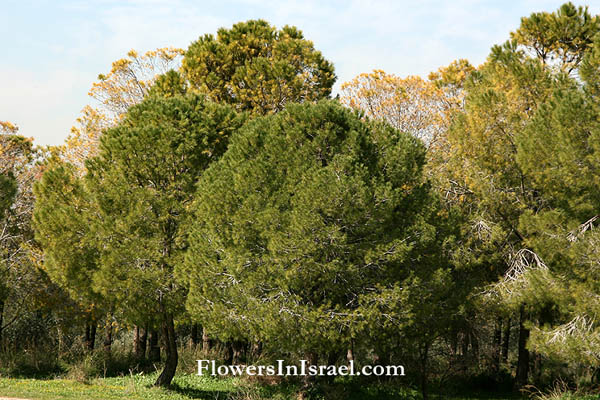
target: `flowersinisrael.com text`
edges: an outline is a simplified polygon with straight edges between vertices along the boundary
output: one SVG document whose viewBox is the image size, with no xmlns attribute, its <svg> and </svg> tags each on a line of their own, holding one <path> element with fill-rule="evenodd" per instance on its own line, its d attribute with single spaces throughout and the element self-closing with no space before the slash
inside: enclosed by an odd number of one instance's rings
<svg viewBox="0 0 600 400">
<path fill-rule="evenodd" d="M 358 370 L 355 369 L 354 361 L 350 361 L 348 365 L 312 365 L 306 360 L 300 360 L 300 365 L 284 365 L 284 360 L 277 360 L 276 365 L 216 365 L 215 360 L 197 360 L 198 370 L 198 375 L 203 376 L 207 375 L 214 376 L 239 376 L 243 375 L 254 376 L 358 376 L 362 375 L 369 376 L 405 376 L 405 371 L 403 365 L 390 365 L 386 366 L 378 365 L 369 365 L 363 366 Z"/>
</svg>

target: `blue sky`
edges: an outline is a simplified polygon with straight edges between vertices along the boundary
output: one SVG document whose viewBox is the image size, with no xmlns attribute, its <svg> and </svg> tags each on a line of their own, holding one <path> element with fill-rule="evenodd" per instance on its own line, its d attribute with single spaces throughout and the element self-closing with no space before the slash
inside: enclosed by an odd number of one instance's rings
<svg viewBox="0 0 600 400">
<path fill-rule="evenodd" d="M 464 0 L 361 1 L 295 0 L 239 0 L 235 1 L 183 0 L 0 0 L 0 120 L 8 120 L 18 125 L 22 135 L 34 137 L 38 144 L 62 144 L 82 108 L 91 101 L 86 94 L 99 73 L 109 72 L 112 61 L 124 57 L 128 50 L 135 49 L 141 52 L 160 47 L 172 46 L 185 48 L 199 36 L 247 19 L 263 18 L 277 26 L 288 24 L 297 26 L 335 66 L 338 79 L 335 89 L 342 83 L 363 72 L 379 69 L 402 76 L 411 75 L 425 75 L 457 58 L 466 58 L 477 65 L 484 61 L 492 45 L 503 42 L 519 24 L 520 18 L 536 11 L 554 11 L 563 1 L 542 0 L 486 1 Z M 589 2 L 591 13 L 600 14 L 600 5 Z"/>
</svg>

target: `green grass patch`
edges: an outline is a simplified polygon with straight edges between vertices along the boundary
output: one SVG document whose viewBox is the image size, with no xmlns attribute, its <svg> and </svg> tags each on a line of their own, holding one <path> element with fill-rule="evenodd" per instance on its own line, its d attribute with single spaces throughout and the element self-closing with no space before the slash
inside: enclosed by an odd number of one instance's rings
<svg viewBox="0 0 600 400">
<path fill-rule="evenodd" d="M 151 400 L 186 400 L 190 399 L 231 400 L 296 400 L 298 385 L 288 384 L 271 385 L 252 383 L 240 378 L 219 379 L 188 374 L 176 375 L 171 388 L 167 389 L 152 387 L 158 373 L 151 373 L 109 378 L 95 378 L 86 383 L 65 379 L 34 379 L 0 378 L 0 396 L 15 397 L 37 400 Z M 323 386 L 308 395 L 312 400 L 420 400 L 422 395 L 416 390 L 388 383 L 359 384 L 360 382 L 347 381 Z M 430 395 L 430 399 L 459 400 L 516 400 L 525 398 L 514 394 L 471 393 L 467 394 L 446 394 L 440 390 Z M 592 397 L 564 397 L 547 397 L 551 399 L 586 400 Z"/>
<path fill-rule="evenodd" d="M 0 378 L 0 396 L 20 397 L 36 400 L 82 399 L 93 400 L 120 400 L 124 399 L 139 400 L 176 400 L 199 399 L 228 399 L 229 395 L 236 392 L 240 382 L 236 379 L 213 379 L 191 375 L 179 375 L 174 378 L 172 389 L 166 389 L 151 387 L 157 374 L 150 374 L 90 380 L 89 384 L 71 380 L 59 379 L 45 380 Z"/>
</svg>

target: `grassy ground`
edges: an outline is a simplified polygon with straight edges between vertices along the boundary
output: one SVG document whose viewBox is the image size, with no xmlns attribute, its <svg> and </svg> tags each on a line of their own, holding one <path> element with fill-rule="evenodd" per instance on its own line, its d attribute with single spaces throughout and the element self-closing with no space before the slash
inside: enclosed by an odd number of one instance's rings
<svg viewBox="0 0 600 400">
<path fill-rule="evenodd" d="M 155 375 L 136 375 L 132 376 L 91 380 L 88 384 L 71 380 L 59 379 L 45 380 L 0 378 L 0 396 L 19 397 L 38 400 L 80 399 L 97 400 L 129 399 L 134 400 L 176 400 L 199 399 L 227 399 L 229 395 L 236 391 L 238 384 L 237 380 L 213 380 L 191 375 L 180 375 L 175 378 L 173 388 L 168 390 L 151 387 L 155 379 Z"/>
<path fill-rule="evenodd" d="M 0 396 L 16 397 L 37 400 L 81 399 L 92 400 L 181 400 L 195 399 L 228 400 L 260 400 L 264 399 L 281 400 L 290 400 L 296 398 L 294 387 L 268 386 L 251 385 L 239 379 L 214 379 L 192 375 L 177 375 L 170 390 L 151 387 L 157 374 L 150 374 L 90 380 L 86 383 L 63 379 L 48 379 L 50 380 L 0 378 Z M 418 400 L 421 396 L 415 391 L 389 386 L 380 387 L 376 386 L 367 387 L 351 384 L 336 385 L 313 397 L 315 398 L 339 400 Z M 499 400 L 516 399 L 509 396 L 495 396 L 473 395 L 454 397 L 438 394 L 431 397 L 435 399 L 445 399 L 460 400 L 475 399 Z"/>
</svg>

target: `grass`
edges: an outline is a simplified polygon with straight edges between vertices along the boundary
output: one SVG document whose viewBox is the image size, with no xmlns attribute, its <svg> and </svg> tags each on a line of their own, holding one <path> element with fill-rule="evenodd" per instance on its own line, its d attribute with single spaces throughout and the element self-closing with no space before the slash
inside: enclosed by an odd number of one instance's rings
<svg viewBox="0 0 600 400">
<path fill-rule="evenodd" d="M 90 379 L 87 383 L 66 379 L 34 379 L 0 378 L 0 396 L 16 397 L 37 400 L 81 400 L 187 400 L 191 399 L 220 400 L 292 400 L 297 398 L 296 386 L 290 385 L 261 385 L 237 378 L 219 379 L 186 374 L 181 374 L 176 376 L 170 389 L 151 387 L 158 374 L 152 373 L 109 378 Z M 388 384 L 378 385 L 362 385 L 358 382 L 340 382 L 325 388 L 309 398 L 319 400 L 418 400 L 422 397 L 417 391 Z M 482 393 L 474 393 L 448 396 L 441 391 L 430 395 L 432 400 L 513 400 L 525 398 L 514 395 L 498 395 Z M 591 399 L 591 397 L 550 396 L 543 399 L 579 400 Z"/>
<path fill-rule="evenodd" d="M 171 389 L 165 389 L 152 387 L 156 374 L 140 375 L 93 379 L 86 383 L 64 379 L 51 379 L 47 380 L 29 379 L 0 378 L 0 396 L 18 397 L 36 400 L 82 399 L 93 400 L 184 400 L 192 399 L 231 400 L 260 400 L 264 399 L 289 400 L 296 398 L 296 392 L 293 387 L 250 385 L 238 378 L 216 379 L 191 375 L 176 375 Z M 417 391 L 388 386 L 357 387 L 354 383 L 330 388 L 331 392 L 326 391 L 313 397 L 320 399 L 354 399 L 358 400 L 381 399 L 416 400 L 420 398 Z M 454 400 L 480 399 L 495 400 L 506 400 L 511 397 L 462 396 L 450 398 Z M 445 396 L 435 396 L 431 398 L 450 399 Z"/>
<path fill-rule="evenodd" d="M 219 380 L 191 375 L 178 375 L 174 380 L 172 389 L 165 389 L 152 387 L 156 374 L 149 375 L 139 375 L 111 378 L 100 378 L 91 380 L 87 383 L 83 383 L 72 380 L 60 379 L 45 380 L 0 378 L 0 396 L 6 396 L 19 397 L 37 400 L 85 399 L 90 400 L 119 400 L 123 399 L 140 400 L 176 400 L 199 399 L 225 399 L 237 391 L 238 383 L 237 379 Z"/>
</svg>

